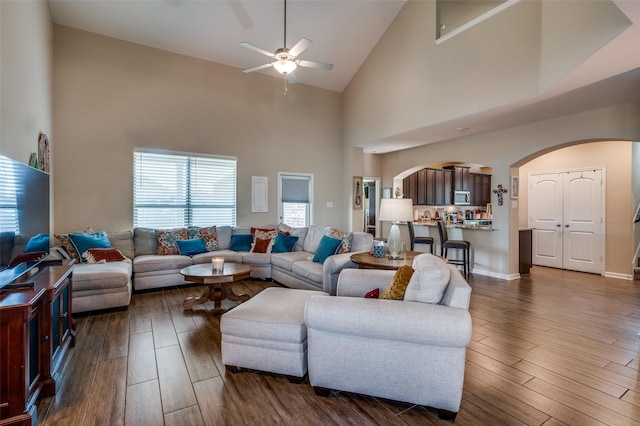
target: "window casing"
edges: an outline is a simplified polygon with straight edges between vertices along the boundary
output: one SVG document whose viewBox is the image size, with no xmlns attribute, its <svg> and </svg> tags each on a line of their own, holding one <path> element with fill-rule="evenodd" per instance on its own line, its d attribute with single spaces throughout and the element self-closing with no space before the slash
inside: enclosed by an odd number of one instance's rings
<svg viewBox="0 0 640 426">
<path fill-rule="evenodd" d="M 134 192 L 133 196 L 134 218 L 134 227 L 169 228 L 189 226 L 236 225 L 236 159 L 229 157 L 204 156 L 180 153 L 171 153 L 135 150 L 134 155 Z"/>
</svg>

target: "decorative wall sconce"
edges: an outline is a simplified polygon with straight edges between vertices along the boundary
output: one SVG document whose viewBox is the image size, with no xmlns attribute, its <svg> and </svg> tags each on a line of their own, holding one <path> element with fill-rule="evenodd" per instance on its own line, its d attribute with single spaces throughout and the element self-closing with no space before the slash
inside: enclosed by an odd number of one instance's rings
<svg viewBox="0 0 640 426">
<path fill-rule="evenodd" d="M 501 206 L 503 205 L 503 194 L 507 193 L 508 191 L 506 188 L 505 190 L 501 184 L 499 184 L 497 188 L 493 190 L 493 193 L 497 195 L 498 201 L 498 205 Z"/>
</svg>

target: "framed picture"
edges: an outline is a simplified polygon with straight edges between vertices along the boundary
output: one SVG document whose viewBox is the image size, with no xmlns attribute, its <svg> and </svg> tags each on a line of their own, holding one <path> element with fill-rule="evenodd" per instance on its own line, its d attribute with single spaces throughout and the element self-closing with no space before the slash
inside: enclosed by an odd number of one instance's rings
<svg viewBox="0 0 640 426">
<path fill-rule="evenodd" d="M 268 178 L 260 176 L 252 176 L 252 212 L 268 212 Z"/>
<path fill-rule="evenodd" d="M 353 210 L 363 210 L 363 177 L 359 176 L 353 176 Z"/>
<path fill-rule="evenodd" d="M 519 197 L 519 177 L 517 176 L 511 176 L 511 188 L 510 190 L 512 199 L 518 199 Z"/>
</svg>

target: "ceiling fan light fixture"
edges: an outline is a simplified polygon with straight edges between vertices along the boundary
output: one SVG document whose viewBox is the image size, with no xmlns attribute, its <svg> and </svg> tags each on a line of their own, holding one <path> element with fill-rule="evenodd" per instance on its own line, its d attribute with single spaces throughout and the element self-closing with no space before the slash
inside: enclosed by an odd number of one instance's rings
<svg viewBox="0 0 640 426">
<path fill-rule="evenodd" d="M 295 71 L 297 67 L 297 64 L 293 61 L 289 59 L 279 59 L 281 60 L 274 61 L 272 65 L 279 73 L 284 74 L 289 74 Z"/>
</svg>

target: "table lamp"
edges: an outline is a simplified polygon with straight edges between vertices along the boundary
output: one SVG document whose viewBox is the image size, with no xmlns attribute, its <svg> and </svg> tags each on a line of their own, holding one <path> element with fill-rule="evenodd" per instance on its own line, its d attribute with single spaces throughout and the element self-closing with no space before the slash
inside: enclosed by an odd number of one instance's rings
<svg viewBox="0 0 640 426">
<path fill-rule="evenodd" d="M 414 216 L 412 199 L 406 198 L 398 198 L 394 199 L 381 199 L 379 221 L 391 221 L 392 223 L 387 241 L 387 251 L 390 259 L 400 259 L 403 255 L 403 243 L 400 231 L 397 225 L 398 222 L 405 222 L 412 221 Z"/>
</svg>

